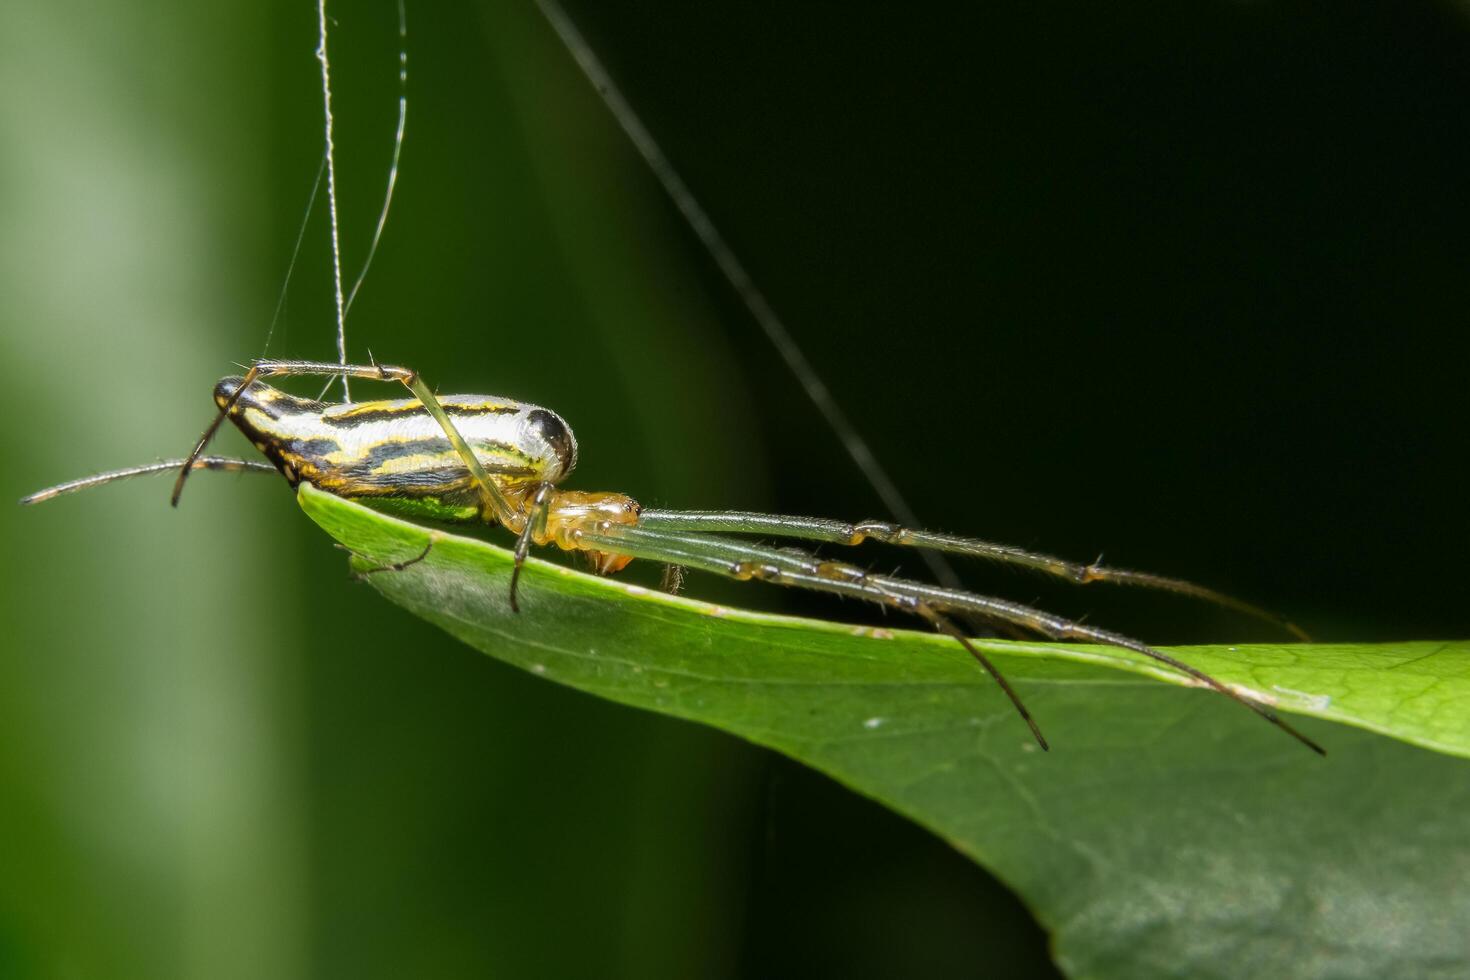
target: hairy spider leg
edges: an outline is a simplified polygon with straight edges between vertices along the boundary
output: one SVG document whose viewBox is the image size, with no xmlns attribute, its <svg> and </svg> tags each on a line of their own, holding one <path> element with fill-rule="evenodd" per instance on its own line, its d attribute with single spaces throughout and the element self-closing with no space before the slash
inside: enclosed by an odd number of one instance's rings
<svg viewBox="0 0 1470 980">
<path fill-rule="evenodd" d="M 217 456 L 199 456 L 191 460 L 171 459 L 106 472 L 69 481 L 43 489 L 20 499 L 22 505 L 36 504 L 63 495 L 121 480 L 176 470 L 185 465 L 190 465 L 192 469 L 204 469 L 220 471 L 253 472 L 277 475 L 278 471 L 273 465 L 259 461 Z"/>
<path fill-rule="evenodd" d="M 1130 650 L 1170 667 L 1246 707 L 1323 756 L 1323 747 L 1295 729 L 1267 705 L 1228 686 L 1203 671 L 1130 637 L 1007 600 L 893 577 L 871 574 L 861 568 L 789 549 L 775 549 L 715 535 L 657 530 L 639 524 L 580 531 L 578 537 L 587 546 L 652 560 L 676 563 L 741 580 L 754 579 L 870 600 L 924 617 L 937 626 L 928 613 L 970 612 L 1010 622 L 1058 640 L 1084 640 Z"/>
<path fill-rule="evenodd" d="M 1188 581 L 1165 576 L 1103 566 L 1100 561 L 1085 565 L 1043 553 L 968 537 L 909 528 L 889 522 L 873 520 L 850 523 L 832 519 L 732 511 L 673 511 L 648 509 L 641 512 L 639 525 L 652 529 L 766 535 L 855 546 L 869 539 L 892 545 L 964 555 L 1027 568 L 1080 585 L 1097 582 L 1140 587 L 1190 596 L 1275 625 L 1305 642 L 1311 638 L 1285 617 L 1230 595 Z"/>
<path fill-rule="evenodd" d="M 1049 744 L 1028 709 L 1007 679 L 962 630 L 949 619 L 934 609 L 921 602 L 906 603 L 902 597 L 894 597 L 897 604 L 926 619 L 938 631 L 956 640 L 988 673 L 1011 702 L 1032 733 L 1035 739 L 1043 751 L 1049 751 Z"/>
</svg>

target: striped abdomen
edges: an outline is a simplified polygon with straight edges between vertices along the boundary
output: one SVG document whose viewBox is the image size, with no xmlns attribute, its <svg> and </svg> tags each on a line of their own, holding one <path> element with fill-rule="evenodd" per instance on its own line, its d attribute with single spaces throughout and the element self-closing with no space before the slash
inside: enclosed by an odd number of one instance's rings
<svg viewBox="0 0 1470 980">
<path fill-rule="evenodd" d="M 436 422 L 415 398 L 334 405 L 300 398 L 256 381 L 235 401 L 229 417 L 293 485 L 303 481 L 340 496 L 374 499 L 391 509 L 448 519 L 469 520 L 480 516 L 479 499 L 468 470 Z M 493 480 L 508 492 L 542 482 L 558 483 L 575 467 L 577 448 L 572 432 L 558 415 L 544 408 L 494 396 L 441 395 L 442 406 Z M 244 379 L 233 377 L 219 381 L 214 398 L 222 408 Z"/>
</svg>

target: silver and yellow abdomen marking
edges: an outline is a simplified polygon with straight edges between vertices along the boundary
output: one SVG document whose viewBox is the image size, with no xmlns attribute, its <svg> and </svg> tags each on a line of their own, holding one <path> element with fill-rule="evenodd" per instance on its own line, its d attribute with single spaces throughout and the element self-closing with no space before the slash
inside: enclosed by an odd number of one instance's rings
<svg viewBox="0 0 1470 980">
<path fill-rule="evenodd" d="M 415 512 L 429 506 L 440 518 L 472 519 L 480 515 L 474 479 L 436 422 L 416 398 L 335 405 L 302 399 L 258 382 L 241 394 L 229 412 L 232 420 L 293 484 L 304 481 L 340 496 L 397 500 Z M 576 464 L 576 444 L 569 428 L 555 413 L 534 405 L 489 396 L 463 395 L 441 398 L 444 408 L 493 481 L 506 491 L 563 480 Z M 215 401 L 223 406 L 240 385 L 241 378 L 225 378 L 215 387 Z"/>
</svg>

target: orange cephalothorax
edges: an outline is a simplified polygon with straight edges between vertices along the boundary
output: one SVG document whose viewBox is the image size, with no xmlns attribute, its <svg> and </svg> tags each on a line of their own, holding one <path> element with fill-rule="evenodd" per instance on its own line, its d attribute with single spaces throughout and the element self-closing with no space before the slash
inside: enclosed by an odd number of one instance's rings
<svg viewBox="0 0 1470 980">
<path fill-rule="evenodd" d="M 565 550 L 584 551 L 599 574 L 612 574 L 622 569 L 631 561 L 631 557 L 594 550 L 583 546 L 581 539 L 583 531 L 604 531 L 614 525 L 636 525 L 640 506 L 629 496 L 612 492 L 557 491 L 550 502 L 544 530 L 533 538 L 537 545 L 552 543 Z"/>
</svg>

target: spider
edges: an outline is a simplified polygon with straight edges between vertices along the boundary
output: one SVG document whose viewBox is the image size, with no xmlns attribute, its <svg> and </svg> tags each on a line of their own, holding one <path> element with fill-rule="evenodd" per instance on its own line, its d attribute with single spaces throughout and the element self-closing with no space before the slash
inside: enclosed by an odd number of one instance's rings
<svg viewBox="0 0 1470 980">
<path fill-rule="evenodd" d="M 979 558 L 1030 568 L 1080 585 L 1098 582 L 1146 587 L 1200 598 L 1267 621 L 1305 638 L 1294 625 L 1252 604 L 1183 580 L 1071 561 L 1010 546 L 871 520 L 851 523 L 831 519 L 736 511 L 645 509 L 626 494 L 559 489 L 576 465 L 578 448 L 570 426 L 552 410 L 507 398 L 479 395 L 436 396 L 413 369 L 389 364 L 356 365 L 294 360 L 256 360 L 244 376 L 225 377 L 213 389 L 218 412 L 187 458 L 113 471 L 43 489 L 21 500 L 28 505 L 107 482 L 178 468 L 171 501 L 176 507 L 188 476 L 196 469 L 278 472 L 294 487 L 305 481 L 318 489 L 399 515 L 445 521 L 497 523 L 516 536 L 509 602 L 514 611 L 520 570 L 533 544 L 585 554 L 597 574 L 614 574 L 638 558 L 744 580 L 755 580 L 867 600 L 919 617 L 960 644 L 994 679 L 1044 750 L 1049 744 L 1018 694 L 956 620 L 981 619 L 1038 633 L 1052 639 L 1089 641 L 1135 651 L 1240 703 L 1321 755 L 1325 749 L 1283 720 L 1270 706 L 1139 640 L 1004 599 L 867 571 L 851 563 L 826 559 L 807 551 L 752 542 L 747 535 L 851 546 L 867 540 Z M 414 397 L 394 400 L 332 403 L 293 396 L 261 380 L 294 376 L 325 376 L 401 383 Z M 224 419 L 229 418 L 270 462 L 204 455 Z M 400 570 L 423 556 L 392 567 Z"/>
</svg>

